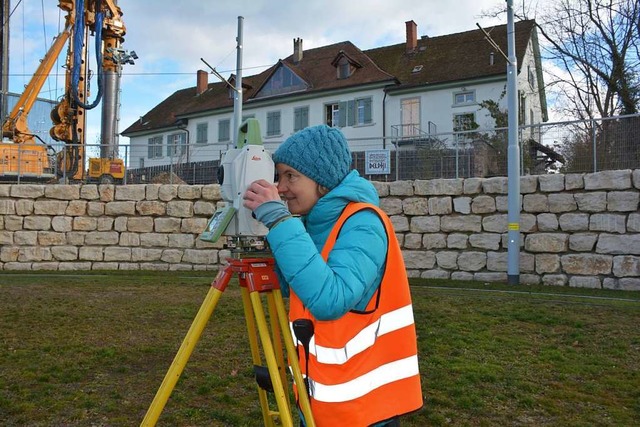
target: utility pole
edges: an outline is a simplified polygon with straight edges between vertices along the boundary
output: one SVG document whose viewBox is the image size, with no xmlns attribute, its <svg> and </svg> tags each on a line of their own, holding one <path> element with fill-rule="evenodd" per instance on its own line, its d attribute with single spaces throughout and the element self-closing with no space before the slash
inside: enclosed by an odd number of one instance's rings
<svg viewBox="0 0 640 427">
<path fill-rule="evenodd" d="M 8 93 L 9 83 L 8 79 L 9 71 L 9 41 L 10 29 L 9 25 L 10 9 L 10 0 L 1 0 L 0 11 L 0 79 L 0 123 L 3 123 L 8 113 Z"/>
<path fill-rule="evenodd" d="M 515 48 L 515 34 L 513 0 L 507 0 L 507 31 L 508 51 L 507 74 L 508 122 L 508 213 L 507 217 L 508 227 L 508 243 L 507 276 L 508 284 L 518 285 L 520 280 L 519 268 L 520 248 L 520 167 L 519 159 L 520 157 L 518 139 L 518 116 L 519 112 L 518 105 L 517 62 Z"/>
<path fill-rule="evenodd" d="M 243 101 L 242 80 L 242 60 L 243 38 L 243 22 L 244 18 L 242 16 L 238 16 L 237 51 L 237 58 L 236 73 L 234 97 L 234 102 L 233 139 L 237 147 L 239 134 L 239 128 L 242 123 L 242 105 Z"/>
</svg>

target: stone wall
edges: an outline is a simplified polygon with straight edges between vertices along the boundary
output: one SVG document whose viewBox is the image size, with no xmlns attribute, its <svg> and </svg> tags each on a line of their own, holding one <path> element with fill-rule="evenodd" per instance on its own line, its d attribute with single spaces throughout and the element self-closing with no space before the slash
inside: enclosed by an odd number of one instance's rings
<svg viewBox="0 0 640 427">
<path fill-rule="evenodd" d="M 141 269 L 164 270 L 216 270 L 229 253 L 220 246 L 200 241 L 198 236 L 221 199 L 218 185 L 191 186 L 183 185 L 76 186 L 70 185 L 0 185 L 0 270 L 124 270 Z M 521 178 L 521 233 L 520 282 L 526 284 L 566 285 L 580 287 L 640 290 L 640 170 L 622 170 L 586 174 L 525 176 Z M 490 281 L 506 281 L 507 259 L 507 178 L 497 177 L 460 179 L 403 181 L 375 184 L 381 197 L 381 206 L 390 216 L 402 245 L 407 269 L 411 277 Z"/>
</svg>

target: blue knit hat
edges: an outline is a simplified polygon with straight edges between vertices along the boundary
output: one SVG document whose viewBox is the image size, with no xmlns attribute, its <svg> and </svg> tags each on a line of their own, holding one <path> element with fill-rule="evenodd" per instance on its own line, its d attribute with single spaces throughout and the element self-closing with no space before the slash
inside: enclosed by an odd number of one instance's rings
<svg viewBox="0 0 640 427">
<path fill-rule="evenodd" d="M 321 185 L 331 190 L 337 186 L 349 173 L 352 160 L 347 141 L 340 129 L 330 127 L 326 125 L 319 125 L 306 128 L 297 132 L 280 145 L 273 155 L 274 163 L 283 163 L 292 167 Z"/>
</svg>

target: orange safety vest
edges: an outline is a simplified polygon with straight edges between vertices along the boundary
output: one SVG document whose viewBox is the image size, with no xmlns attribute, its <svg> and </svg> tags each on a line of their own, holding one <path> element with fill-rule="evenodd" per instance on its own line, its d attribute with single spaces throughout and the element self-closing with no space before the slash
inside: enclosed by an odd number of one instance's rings
<svg viewBox="0 0 640 427">
<path fill-rule="evenodd" d="M 314 334 L 310 342 L 310 356 L 307 362 L 302 344 L 298 341 L 298 355 L 302 373 L 309 381 L 311 408 L 316 426 L 366 426 L 419 409 L 423 404 L 417 354 L 417 343 L 409 285 L 401 251 L 390 220 L 383 211 L 374 205 L 362 203 L 350 203 L 335 224 L 326 241 L 321 254 L 326 262 L 344 222 L 355 212 L 365 209 L 371 209 L 378 213 L 384 224 L 388 240 L 388 251 L 385 271 L 379 288 L 368 303 L 365 311 L 350 311 L 339 319 L 330 321 L 320 321 L 314 318 L 291 289 L 289 319 L 292 325 L 296 319 L 310 319 L 314 325 Z"/>
</svg>

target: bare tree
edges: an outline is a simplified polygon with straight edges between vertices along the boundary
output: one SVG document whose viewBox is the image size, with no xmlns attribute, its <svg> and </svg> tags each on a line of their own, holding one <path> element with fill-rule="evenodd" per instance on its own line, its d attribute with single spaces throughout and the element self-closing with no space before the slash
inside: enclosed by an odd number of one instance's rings
<svg viewBox="0 0 640 427">
<path fill-rule="evenodd" d="M 536 20 L 538 30 L 542 37 L 541 46 L 544 58 L 551 67 L 546 67 L 546 73 L 549 78 L 547 89 L 557 101 L 553 107 L 565 114 L 581 119 L 637 113 L 640 109 L 640 0 L 551 0 L 544 3 L 544 12 L 531 7 L 531 2 L 515 10 L 521 11 L 519 18 Z M 484 12 L 484 16 L 496 16 L 504 11 Z"/>
</svg>

